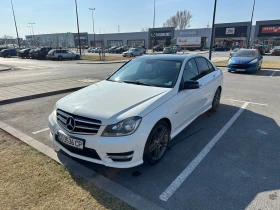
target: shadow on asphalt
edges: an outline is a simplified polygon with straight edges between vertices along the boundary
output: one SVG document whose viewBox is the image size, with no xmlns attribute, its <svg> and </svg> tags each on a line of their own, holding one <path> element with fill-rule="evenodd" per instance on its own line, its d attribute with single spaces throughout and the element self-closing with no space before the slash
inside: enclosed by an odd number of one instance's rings
<svg viewBox="0 0 280 210">
<path fill-rule="evenodd" d="M 280 159 L 280 148 L 279 146 L 280 132 L 278 124 L 271 118 L 246 109 L 243 112 L 240 116 L 200 164 L 178 189 L 172 197 L 166 202 L 160 201 L 159 196 L 190 163 L 207 144 L 222 128 L 241 107 L 238 107 L 225 104 L 221 104 L 219 110 L 215 113 L 208 113 L 203 114 L 171 141 L 167 152 L 163 159 L 157 164 L 153 166 L 145 164 L 133 168 L 125 169 L 121 169 L 111 168 L 70 157 L 71 159 L 76 161 L 102 175 L 127 188 L 153 202 L 167 209 L 245 209 L 254 199 L 258 194 L 267 191 L 280 189 L 280 178 L 279 180 L 280 169 L 279 165 Z M 259 129 L 263 130 L 260 132 L 256 131 Z M 60 151 L 61 154 L 66 154 Z"/>
<path fill-rule="evenodd" d="M 237 75 L 243 75 L 258 76 L 265 76 L 270 77 L 272 75 L 274 77 L 278 77 L 280 76 L 280 72 L 278 71 L 276 71 L 272 69 L 262 69 L 262 70 L 255 72 L 230 72 Z"/>
</svg>

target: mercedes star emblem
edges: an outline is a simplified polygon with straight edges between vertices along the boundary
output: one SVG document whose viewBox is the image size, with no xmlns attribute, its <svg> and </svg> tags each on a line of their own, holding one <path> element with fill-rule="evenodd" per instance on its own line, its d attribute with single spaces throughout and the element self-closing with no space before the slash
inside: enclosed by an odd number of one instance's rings
<svg viewBox="0 0 280 210">
<path fill-rule="evenodd" d="M 76 123 L 74 118 L 72 117 L 68 117 L 66 123 L 67 128 L 71 131 L 73 131 L 75 129 Z"/>
</svg>

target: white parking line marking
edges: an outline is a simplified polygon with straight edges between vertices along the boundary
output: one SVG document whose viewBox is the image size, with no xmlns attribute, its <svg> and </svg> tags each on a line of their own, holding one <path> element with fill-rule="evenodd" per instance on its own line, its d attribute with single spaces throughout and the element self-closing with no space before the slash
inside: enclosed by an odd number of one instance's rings
<svg viewBox="0 0 280 210">
<path fill-rule="evenodd" d="M 50 130 L 48 129 L 50 128 L 46 128 L 33 132 L 32 133 L 32 134 L 36 134 L 46 131 Z"/>
<path fill-rule="evenodd" d="M 267 133 L 261 130 L 257 129 L 257 131 L 263 134 L 267 135 Z"/>
<path fill-rule="evenodd" d="M 270 76 L 271 77 L 273 77 L 276 72 L 275 70 Z"/>
<path fill-rule="evenodd" d="M 241 102 L 245 103 L 256 104 L 257 105 L 268 106 L 268 104 L 265 104 L 253 102 L 246 101 L 231 99 L 229 99 L 227 100 Z"/>
<path fill-rule="evenodd" d="M 203 149 L 195 158 L 181 173 L 171 184 L 159 197 L 162 201 L 167 201 L 180 186 L 188 177 L 194 170 L 205 157 L 219 140 L 232 125 L 250 103 L 249 102 L 245 102 L 242 106 L 236 113 L 226 124 L 212 139 Z"/>
</svg>

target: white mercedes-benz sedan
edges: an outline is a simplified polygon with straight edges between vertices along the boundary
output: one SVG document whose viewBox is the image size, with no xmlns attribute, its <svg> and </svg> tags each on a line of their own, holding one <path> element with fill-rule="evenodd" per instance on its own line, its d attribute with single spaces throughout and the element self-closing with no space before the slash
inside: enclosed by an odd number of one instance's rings
<svg viewBox="0 0 280 210">
<path fill-rule="evenodd" d="M 122 66 L 105 80 L 89 86 L 65 97 L 58 101 L 49 117 L 50 137 L 54 144 L 54 148 L 59 148 L 69 155 L 77 158 L 111 167 L 122 168 L 134 167 L 143 163 L 155 164 L 161 160 L 167 149 L 169 142 L 200 115 L 209 110 L 216 111 L 219 106 L 223 82 L 223 76 L 222 71 L 215 67 L 212 62 L 202 56 L 182 54 L 183 55 L 145 55 L 132 60 Z"/>
</svg>

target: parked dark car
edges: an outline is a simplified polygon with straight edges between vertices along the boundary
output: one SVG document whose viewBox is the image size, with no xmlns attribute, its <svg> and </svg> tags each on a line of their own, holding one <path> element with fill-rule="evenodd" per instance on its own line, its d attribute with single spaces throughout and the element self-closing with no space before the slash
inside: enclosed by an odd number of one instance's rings
<svg viewBox="0 0 280 210">
<path fill-rule="evenodd" d="M 43 48 L 38 48 L 35 50 L 34 57 L 37 59 L 46 59 L 46 57 L 48 53 L 52 48 L 50 47 L 41 47 Z"/>
<path fill-rule="evenodd" d="M 225 46 L 216 46 L 214 49 L 214 51 L 228 51 L 231 49 L 229 47 Z"/>
<path fill-rule="evenodd" d="M 2 51 L 1 49 L 0 56 L 0 57 L 4 57 L 4 58 L 8 57 L 9 58 L 13 56 L 17 56 L 17 51 L 14 49 L 3 49 Z"/>
<path fill-rule="evenodd" d="M 161 45 L 157 45 L 153 47 L 153 52 L 156 51 L 156 52 L 163 51 L 164 47 Z"/>
<path fill-rule="evenodd" d="M 23 49 L 19 51 L 18 52 L 18 56 L 22 58 L 29 58 L 29 53 L 31 49 L 29 48 L 25 49 Z"/>
<path fill-rule="evenodd" d="M 118 47 L 116 46 L 112 46 L 114 47 L 110 47 L 108 50 L 108 53 L 114 53 L 114 50 Z"/>
<path fill-rule="evenodd" d="M 31 49 L 29 52 L 29 57 L 27 58 L 31 58 L 34 59 L 35 57 L 35 50 L 37 49 Z"/>
<path fill-rule="evenodd" d="M 276 56 L 280 56 L 280 46 L 276 46 L 272 49 L 271 54 L 271 55 Z"/>
<path fill-rule="evenodd" d="M 114 50 L 115 53 L 122 53 L 128 50 L 127 49 L 127 48 L 123 46 L 121 47 L 119 47 Z"/>
</svg>

